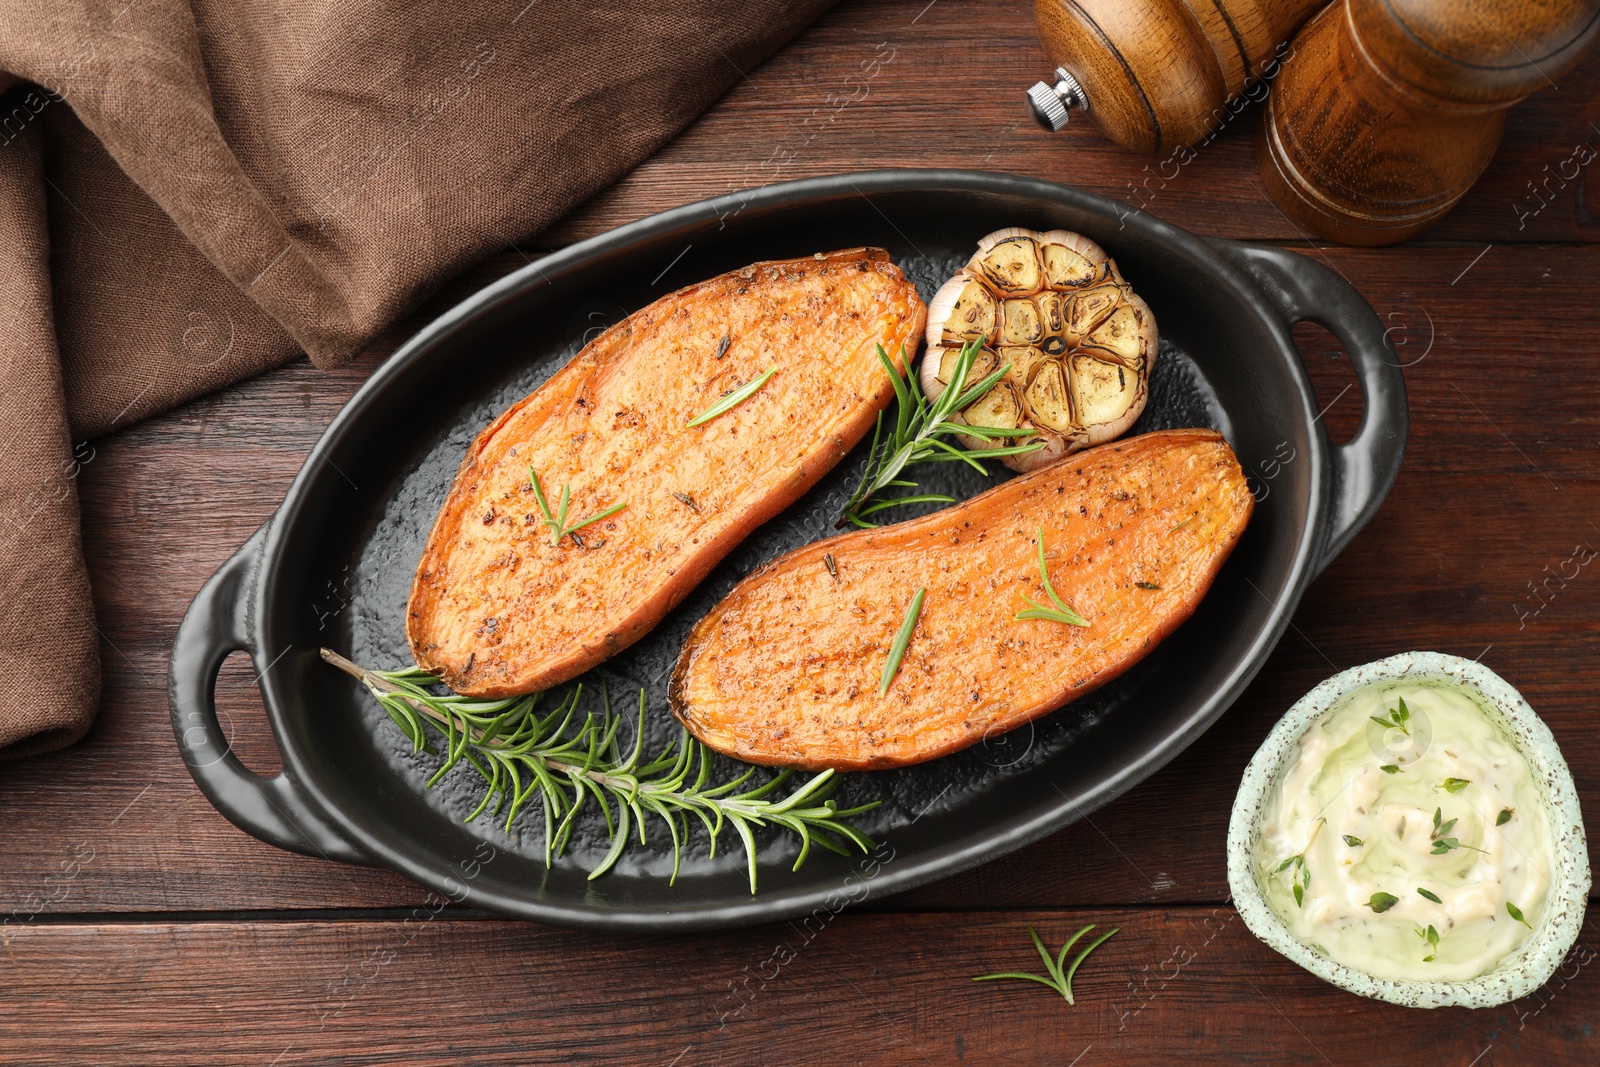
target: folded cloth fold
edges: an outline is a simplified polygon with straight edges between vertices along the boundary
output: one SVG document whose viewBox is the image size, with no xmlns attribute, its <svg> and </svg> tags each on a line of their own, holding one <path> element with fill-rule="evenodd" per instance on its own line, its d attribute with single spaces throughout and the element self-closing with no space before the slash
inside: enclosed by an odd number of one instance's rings
<svg viewBox="0 0 1600 1067">
<path fill-rule="evenodd" d="M 833 1 L 650 0 L 611 5 L 514 0 L 445 7 L 365 0 L 0 0 L 0 422 L 11 439 L 0 465 L 0 666 L 31 679 L 25 698 L 0 695 L 0 757 L 70 745 L 89 728 L 98 698 L 98 639 L 79 539 L 73 442 L 90 438 L 305 353 L 322 368 L 340 365 L 442 281 L 484 255 L 534 234 L 639 163 Z"/>
</svg>

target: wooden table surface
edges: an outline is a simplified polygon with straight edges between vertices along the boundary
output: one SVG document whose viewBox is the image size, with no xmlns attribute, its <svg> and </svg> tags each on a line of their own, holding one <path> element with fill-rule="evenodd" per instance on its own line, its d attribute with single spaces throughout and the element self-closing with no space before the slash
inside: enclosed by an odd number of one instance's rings
<svg viewBox="0 0 1600 1067">
<path fill-rule="evenodd" d="M 0 890 L 6 1007 L 0 1014 L 0 1061 L 104 1063 L 932 1063 L 1145 1064 L 1165 1055 L 1230 1063 L 1594 1064 L 1600 1061 L 1600 929 L 1591 918 L 1559 977 L 1537 994 L 1498 1009 L 1412 1011 L 1364 1000 L 1321 983 L 1252 939 L 1228 902 L 1223 853 L 1226 818 L 1244 764 L 1278 716 L 1315 683 L 1338 670 L 1406 649 L 1432 649 L 1480 659 L 1520 688 L 1563 744 L 1592 825 L 1600 818 L 1600 755 L 1593 695 L 1600 678 L 1600 576 L 1580 565 L 1600 546 L 1600 412 L 1592 386 L 1600 321 L 1600 192 L 1561 163 L 1600 139 L 1600 55 L 1513 113 L 1500 155 L 1461 205 L 1421 241 L 1377 251 L 1308 242 L 1264 197 L 1253 163 L 1254 108 L 1182 168 L 1122 152 L 1085 123 L 1049 136 L 1027 117 L 1020 89 L 1047 69 L 1026 3 L 865 0 L 844 4 L 755 71 L 669 148 L 550 232 L 453 283 L 353 367 L 327 374 L 297 363 L 96 442 L 80 483 L 107 682 L 98 722 L 82 744 L 0 769 Z M 203 800 L 180 761 L 168 722 L 165 664 L 180 616 L 205 578 L 271 513 L 324 426 L 394 343 L 462 295 L 544 250 L 674 205 L 771 181 L 881 166 L 967 167 L 1037 175 L 1119 197 L 1198 233 L 1278 242 L 1318 257 L 1351 280 L 1391 326 L 1410 390 L 1411 435 L 1402 475 L 1380 514 L 1310 589 L 1279 649 L 1239 702 L 1198 743 L 1129 795 L 1036 845 L 939 884 L 843 913 L 809 940 L 788 923 L 700 936 L 619 936 L 540 927 L 453 908 L 396 875 L 286 854 L 240 833 Z M 1030 965 L 1029 923 L 1054 942 L 1089 921 L 1122 928 L 1079 974 L 1075 1008 L 1039 988 L 973 984 L 970 975 Z M 1348 361 L 1328 334 L 1305 325 L 1297 333 L 1336 440 L 1352 432 L 1361 411 Z M 219 696 L 236 751 L 261 773 L 277 761 L 246 664 L 238 656 L 225 668 Z M 781 943 L 795 954 L 780 970 L 766 963 Z"/>
</svg>

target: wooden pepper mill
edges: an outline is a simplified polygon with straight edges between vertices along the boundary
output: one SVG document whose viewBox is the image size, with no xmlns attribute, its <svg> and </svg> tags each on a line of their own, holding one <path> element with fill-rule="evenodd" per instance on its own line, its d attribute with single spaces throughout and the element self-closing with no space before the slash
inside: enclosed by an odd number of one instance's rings
<svg viewBox="0 0 1600 1067">
<path fill-rule="evenodd" d="M 1110 139 L 1132 150 L 1153 153 L 1195 144 L 1216 128 L 1251 80 L 1273 73 L 1278 49 L 1325 0 L 1061 0 L 1036 0 L 1036 16 L 1045 52 L 1057 66 L 1055 83 L 1038 82 L 1027 94 L 1041 123 L 1057 131 L 1066 125 L 1073 109 L 1086 111 Z"/>
<path fill-rule="evenodd" d="M 1383 245 L 1408 238 L 1435 222 L 1468 191 L 1492 158 L 1500 142 L 1508 107 L 1551 83 L 1577 64 L 1600 32 L 1600 0 L 1475 0 L 1461 4 L 1422 0 L 1337 0 L 1301 29 L 1269 95 L 1258 146 L 1258 166 L 1268 192 L 1287 215 L 1317 234 L 1348 244 Z"/>
</svg>

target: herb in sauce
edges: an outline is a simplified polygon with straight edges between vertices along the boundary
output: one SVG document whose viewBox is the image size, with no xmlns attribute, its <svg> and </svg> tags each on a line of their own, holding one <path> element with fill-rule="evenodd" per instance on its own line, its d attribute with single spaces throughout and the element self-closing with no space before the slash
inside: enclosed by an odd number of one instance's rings
<svg viewBox="0 0 1600 1067">
<path fill-rule="evenodd" d="M 1368 716 L 1371 720 L 1388 729 L 1396 728 L 1401 730 L 1406 736 L 1410 736 L 1409 730 L 1406 725 L 1410 718 L 1410 713 L 1403 698 L 1398 701 L 1398 708 L 1388 709 L 1386 717 Z"/>
<path fill-rule="evenodd" d="M 1433 962 L 1436 958 L 1439 941 L 1439 933 L 1433 925 L 1429 923 L 1425 932 L 1419 929 L 1416 933 L 1427 943 L 1431 950 L 1429 955 L 1423 958 L 1423 962 Z"/>
</svg>

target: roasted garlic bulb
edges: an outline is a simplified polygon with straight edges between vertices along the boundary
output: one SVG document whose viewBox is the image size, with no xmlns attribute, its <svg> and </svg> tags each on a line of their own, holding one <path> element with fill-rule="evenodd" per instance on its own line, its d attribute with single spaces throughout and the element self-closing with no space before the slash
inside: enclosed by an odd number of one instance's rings
<svg viewBox="0 0 1600 1067">
<path fill-rule="evenodd" d="M 1042 232 L 1012 227 L 998 230 L 981 239 L 973 259 L 938 291 L 930 304 L 920 384 L 931 401 L 947 388 L 964 344 L 982 341 L 962 388 L 973 386 L 1005 364 L 1007 375 L 959 414 L 966 424 L 1033 431 L 1013 442 L 963 435 L 964 445 L 976 449 L 1043 440 L 1043 449 L 1001 458 L 1013 470 L 1028 471 L 1124 433 L 1146 406 L 1150 369 L 1157 353 L 1158 337 L 1153 313 L 1118 273 L 1116 265 L 1097 243 L 1065 229 Z"/>
</svg>

